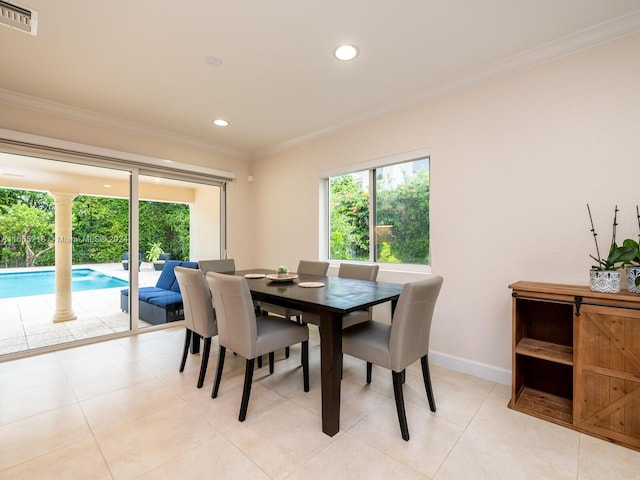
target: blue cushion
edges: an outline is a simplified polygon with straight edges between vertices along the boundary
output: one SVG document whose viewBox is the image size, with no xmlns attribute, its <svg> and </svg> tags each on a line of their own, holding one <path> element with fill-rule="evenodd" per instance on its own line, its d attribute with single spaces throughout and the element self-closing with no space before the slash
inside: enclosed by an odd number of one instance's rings
<svg viewBox="0 0 640 480">
<path fill-rule="evenodd" d="M 161 274 L 156 283 L 156 287 L 165 289 L 169 290 L 176 279 L 175 277 L 174 268 L 182 264 L 182 262 L 174 260 L 168 260 L 165 264 Z"/>
<path fill-rule="evenodd" d="M 168 295 L 173 294 L 171 290 L 162 289 L 155 287 L 143 287 L 139 289 L 139 300 L 147 302 L 150 302 L 151 299 Z"/>
<path fill-rule="evenodd" d="M 182 261 L 180 266 L 184 267 L 185 268 L 189 268 L 198 269 L 198 265 L 197 262 Z M 180 293 L 179 284 L 176 277 L 175 279 L 175 272 L 174 275 L 174 281 L 170 288 L 171 291 Z"/>
<path fill-rule="evenodd" d="M 196 269 L 198 268 L 197 262 L 170 260 L 165 263 L 164 267 L 155 287 L 139 287 L 139 300 L 163 308 L 173 309 L 182 307 L 182 296 L 181 296 L 178 282 L 175 276 L 174 267 L 179 266 Z M 122 289 L 120 293 L 128 297 L 129 289 Z"/>
<path fill-rule="evenodd" d="M 181 294 L 176 292 L 168 292 L 168 294 L 151 298 L 148 301 L 148 303 L 167 309 L 168 308 L 181 308 L 183 303 Z"/>
<path fill-rule="evenodd" d="M 170 295 L 174 295 L 180 292 L 175 292 L 171 290 L 163 289 L 155 287 L 141 287 L 139 290 L 139 300 L 146 302 L 150 302 L 151 299 Z M 128 296 L 130 290 L 126 289 L 121 290 L 121 295 Z"/>
</svg>

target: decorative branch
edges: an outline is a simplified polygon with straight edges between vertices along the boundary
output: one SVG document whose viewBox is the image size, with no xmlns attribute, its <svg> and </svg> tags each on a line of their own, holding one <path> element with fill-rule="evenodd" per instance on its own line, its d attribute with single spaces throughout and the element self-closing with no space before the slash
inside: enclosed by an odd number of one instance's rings
<svg viewBox="0 0 640 480">
<path fill-rule="evenodd" d="M 617 220 L 617 214 L 619 210 L 616 204 L 614 211 L 614 218 L 613 223 L 612 240 L 610 250 L 616 247 L 616 240 Z"/>
<path fill-rule="evenodd" d="M 602 258 L 600 255 L 597 239 L 597 234 L 595 230 L 589 205 L 588 203 L 587 205 L 591 226 L 591 231 L 593 235 L 596 248 L 597 255 L 597 259 L 601 259 Z"/>
<path fill-rule="evenodd" d="M 639 235 L 638 233 L 639 239 L 639 244 L 640 242 L 640 210 L 638 205 L 636 205 L 637 221 L 638 219 Z"/>
</svg>

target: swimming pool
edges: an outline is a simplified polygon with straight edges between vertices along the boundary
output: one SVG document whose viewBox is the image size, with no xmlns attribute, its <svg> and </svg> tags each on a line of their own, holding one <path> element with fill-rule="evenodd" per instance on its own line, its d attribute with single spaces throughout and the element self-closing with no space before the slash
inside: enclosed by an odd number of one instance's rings
<svg viewBox="0 0 640 480">
<path fill-rule="evenodd" d="M 47 270 L 45 271 L 37 271 L 10 273 L 0 273 L 0 298 L 8 298 L 47 294 L 51 294 L 55 292 L 55 270 Z M 128 282 L 96 271 L 89 268 L 72 269 L 72 291 L 82 291 L 127 286 Z"/>
</svg>

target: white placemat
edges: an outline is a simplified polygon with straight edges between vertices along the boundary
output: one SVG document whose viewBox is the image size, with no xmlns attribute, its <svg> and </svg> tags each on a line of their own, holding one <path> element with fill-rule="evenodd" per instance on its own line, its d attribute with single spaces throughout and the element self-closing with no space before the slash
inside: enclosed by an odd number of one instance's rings
<svg viewBox="0 0 640 480">
<path fill-rule="evenodd" d="M 313 288 L 324 287 L 325 285 L 325 283 L 321 282 L 301 282 L 297 284 L 300 285 L 298 286 L 305 288 Z"/>
</svg>

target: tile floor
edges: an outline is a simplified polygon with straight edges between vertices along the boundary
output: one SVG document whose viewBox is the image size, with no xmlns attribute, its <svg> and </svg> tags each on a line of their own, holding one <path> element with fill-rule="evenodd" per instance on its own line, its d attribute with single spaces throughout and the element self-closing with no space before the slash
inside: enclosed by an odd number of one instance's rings
<svg viewBox="0 0 640 480">
<path fill-rule="evenodd" d="M 56 299 L 54 294 L 5 298 L 0 298 L 0 354 L 16 354 L 39 348 L 108 335 L 129 330 L 129 315 L 120 311 L 120 291 L 122 287 L 105 289 L 73 292 L 72 307 L 78 318 L 72 321 L 55 323 L 50 320 L 54 317 Z M 77 265 L 73 268 L 91 268 L 106 274 L 128 281 L 128 272 L 123 269 L 121 263 L 107 264 Z M 153 270 L 153 264 L 144 262 L 141 267 L 139 275 L 139 286 L 155 285 L 161 272 Z M 140 320 L 137 328 L 144 328 L 150 325 Z M 21 271 L 26 269 L 3 269 L 2 272 Z"/>
<path fill-rule="evenodd" d="M 346 356 L 342 395 L 341 431 L 332 438 L 322 434 L 320 424 L 319 345 L 316 330 L 311 332 L 311 391 L 304 394 L 297 347 L 286 361 L 280 351 L 274 375 L 268 376 L 268 367 L 256 371 L 246 422 L 237 421 L 243 378 L 243 360 L 228 353 L 219 398 L 210 399 L 217 354 L 215 341 L 204 389 L 196 389 L 200 355 L 190 355 L 184 374 L 177 373 L 184 334 L 183 328 L 172 328 L 0 363 L 0 479 L 178 479 L 182 478 L 257 479 L 437 479 L 555 479 L 591 480 L 640 478 L 640 453 L 507 409 L 510 387 L 432 365 L 432 374 L 438 410 L 434 415 L 429 411 L 418 362 L 408 369 L 405 391 L 411 440 L 404 443 L 399 434 L 389 372 L 374 368 L 373 384 L 365 385 L 363 363 Z"/>
</svg>

